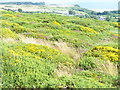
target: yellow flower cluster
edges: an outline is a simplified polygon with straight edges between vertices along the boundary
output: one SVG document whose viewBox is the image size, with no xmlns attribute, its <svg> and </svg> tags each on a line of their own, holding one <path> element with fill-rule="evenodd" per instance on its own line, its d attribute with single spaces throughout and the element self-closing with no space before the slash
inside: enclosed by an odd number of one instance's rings
<svg viewBox="0 0 120 90">
<path fill-rule="evenodd" d="M 60 23 L 59 23 L 55 21 L 51 22 L 56 25 L 60 26 Z"/>
<path fill-rule="evenodd" d="M 11 26 L 11 23 L 6 21 L 7 20 L 0 20 L 0 21 L 3 27 L 4 26 Z"/>
<path fill-rule="evenodd" d="M 104 58 L 109 59 L 112 61 L 118 61 L 118 55 L 112 54 L 114 53 L 111 53 L 103 55 Z"/>
<path fill-rule="evenodd" d="M 112 47 L 105 47 L 101 46 L 97 46 L 95 47 L 91 50 L 91 54 L 96 57 L 100 57 L 111 61 L 118 61 L 118 58 L 119 50 Z"/>
<path fill-rule="evenodd" d="M 25 32 L 29 31 L 29 29 L 25 29 L 22 25 L 21 27 L 18 23 L 12 23 L 4 20 L 0 20 L 2 21 L 2 26 L 6 27 L 10 27 L 11 30 L 16 32 L 17 33 Z"/>
<path fill-rule="evenodd" d="M 20 25 L 16 23 L 12 23 L 5 20 L 1 20 L 2 25 L 5 26 L 18 26 Z"/>
<path fill-rule="evenodd" d="M 59 52 L 59 50 L 54 49 L 50 48 L 47 46 L 40 45 L 30 44 L 26 44 L 28 45 L 19 46 L 15 46 L 13 50 L 13 48 L 9 48 L 8 51 L 9 55 L 7 57 L 10 61 L 10 63 L 16 63 L 14 64 L 18 63 L 22 63 L 23 61 L 21 57 L 28 58 L 27 60 L 29 61 L 29 59 L 33 60 L 37 60 L 41 62 L 42 64 L 43 62 L 43 61 L 47 60 L 49 62 L 59 63 L 63 63 L 64 65 L 71 66 L 74 64 L 74 61 L 70 58 Z M 4 62 L 6 62 L 5 59 Z M 11 62 L 12 61 L 14 62 Z"/>
<path fill-rule="evenodd" d="M 112 25 L 116 27 L 119 27 L 120 29 L 120 25 L 116 22 L 113 22 Z"/>
<path fill-rule="evenodd" d="M 47 52 L 54 54 L 58 54 L 59 53 L 58 50 L 56 50 L 52 49 L 47 46 L 42 46 L 41 44 L 41 46 L 33 44 L 28 44 L 30 45 L 25 46 L 26 50 L 30 51 L 28 52 L 36 53 L 40 53 L 44 52 L 45 53 L 49 53 Z"/>
<path fill-rule="evenodd" d="M 88 27 L 80 26 L 80 28 L 82 31 L 89 32 L 97 34 L 99 33 L 94 30 Z"/>
<path fill-rule="evenodd" d="M 17 38 L 17 35 L 8 28 L 0 28 L 0 37 L 3 38 Z"/>
<path fill-rule="evenodd" d="M 40 59 L 40 57 L 33 55 L 31 53 L 23 51 L 22 49 L 21 51 L 19 47 L 17 47 L 15 51 L 13 50 L 9 50 L 9 53 L 13 55 L 14 56 L 27 56 L 32 57 L 38 59 Z"/>
<path fill-rule="evenodd" d="M 5 17 L 9 17 L 16 18 L 16 16 L 9 14 L 4 14 L 1 16 Z"/>
<path fill-rule="evenodd" d="M 55 49 L 49 48 L 48 46 L 38 45 L 33 44 L 29 44 L 25 46 L 24 49 L 25 51 L 30 52 L 30 53 L 40 57 L 48 60 L 52 60 L 52 61 L 57 63 L 60 62 L 65 64 L 66 65 L 70 65 L 68 66 L 72 65 L 68 63 L 73 63 L 72 66 L 74 64 L 73 60 L 69 58 L 66 56 L 65 56 L 57 50 Z"/>
<path fill-rule="evenodd" d="M 98 46 L 96 47 L 95 47 L 92 49 L 99 50 L 111 52 L 109 51 L 114 52 L 118 53 L 118 49 L 112 48 L 114 47 L 109 47 Z"/>
<path fill-rule="evenodd" d="M 13 50 L 9 50 L 9 54 L 10 52 L 13 56 L 17 56 L 20 55 Z"/>
</svg>

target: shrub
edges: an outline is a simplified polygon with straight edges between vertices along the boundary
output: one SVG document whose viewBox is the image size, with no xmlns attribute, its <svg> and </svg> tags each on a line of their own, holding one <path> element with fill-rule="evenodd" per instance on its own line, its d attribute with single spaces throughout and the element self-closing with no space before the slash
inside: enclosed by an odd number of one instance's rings
<svg viewBox="0 0 120 90">
<path fill-rule="evenodd" d="M 120 28 L 120 27 L 119 23 L 115 22 L 114 22 L 110 24 L 112 25 L 112 26 Z"/>
<path fill-rule="evenodd" d="M 54 62 L 59 63 L 60 62 L 65 64 L 66 65 L 70 66 L 74 63 L 72 59 L 70 59 L 67 57 L 63 55 L 58 51 L 50 48 L 49 47 L 40 45 L 39 47 L 39 45 L 29 44 L 27 46 L 23 47 L 23 50 L 25 50 L 32 53 L 37 55 L 41 57 L 49 60 L 50 61 L 56 63 Z"/>
<path fill-rule="evenodd" d="M 17 38 L 17 35 L 8 28 L 0 28 L 0 38 Z"/>
<path fill-rule="evenodd" d="M 69 67 L 67 68 L 73 67 L 74 63 L 74 61 L 68 57 L 64 55 L 57 50 L 50 48 L 46 46 L 30 44 L 19 44 L 21 43 L 14 45 L 4 48 L 6 49 L 2 50 L 7 52 L 3 52 L 2 60 L 3 64 L 3 72 L 2 76 L 3 80 L 2 80 L 4 89 L 5 88 L 25 88 L 23 87 L 31 88 L 35 87 L 36 88 L 41 88 L 49 86 L 50 88 L 50 86 L 47 81 L 49 81 L 50 78 L 53 78 L 54 74 L 54 70 L 58 68 L 56 67 L 61 64 L 67 66 Z M 53 81 L 52 82 L 53 84 Z"/>
<path fill-rule="evenodd" d="M 97 25 L 93 26 L 93 25 L 90 27 L 96 31 L 102 32 L 110 29 L 110 26 L 106 25 L 102 26 L 104 25 Z"/>
<path fill-rule="evenodd" d="M 97 71 L 83 70 L 84 71 L 80 71 L 75 74 L 78 76 L 84 76 L 90 78 L 92 78 L 99 81 L 100 82 L 104 84 L 114 84 L 114 81 L 118 78 L 114 76 L 109 75 L 111 74 L 107 74 L 104 72 L 105 73 Z"/>
<path fill-rule="evenodd" d="M 17 17 L 11 14 L 4 14 L 1 16 L 6 17 L 10 17 L 15 18 Z"/>
<path fill-rule="evenodd" d="M 93 33 L 97 34 L 99 33 L 90 28 L 82 26 L 80 26 L 80 30 L 83 31 Z"/>
<path fill-rule="evenodd" d="M 95 64 L 96 58 L 92 57 L 84 57 L 86 56 L 82 57 L 82 59 L 80 61 L 79 65 L 82 69 L 87 70 L 93 69 L 96 68 L 96 62 Z"/>
<path fill-rule="evenodd" d="M 117 87 L 113 85 L 114 81 L 113 77 L 117 75 L 118 56 L 119 50 L 116 48 L 118 47 L 117 42 L 118 42 L 116 37 L 119 37 L 119 34 L 114 34 L 118 32 L 115 24 L 115 28 L 112 22 L 94 20 L 96 19 L 88 19 L 71 16 L 63 16 L 54 14 L 40 13 L 31 13 L 33 14 L 25 13 L 19 13 L 4 11 L 0 11 L 4 15 L 1 16 L 2 28 L 0 32 L 4 32 L 4 38 L 1 37 L 0 44 L 2 47 L 0 54 L 1 60 L 3 67 L 2 82 L 3 88 L 106 88 Z M 16 33 L 20 36 L 19 40 L 11 39 L 16 37 Z M 20 42 L 31 43 L 36 43 L 34 44 L 25 44 Z M 97 44 L 101 46 L 93 47 Z M 11 44 L 10 40 L 14 40 Z M 42 45 L 34 45 L 36 44 L 44 44 Z M 61 52 L 57 50 L 56 49 L 62 50 Z M 61 40 L 64 42 L 57 42 Z M 5 16 L 4 14 L 10 14 Z M 33 38 L 27 38 L 31 36 Z M 48 46 L 42 46 L 46 44 Z M 74 49 L 69 47 L 74 47 Z M 67 44 L 62 43 L 68 43 Z"/>
<path fill-rule="evenodd" d="M 119 50 L 111 47 L 95 46 L 97 47 L 95 47 L 90 51 L 90 55 L 92 55 L 94 57 L 99 57 L 104 59 L 102 60 L 106 59 L 104 60 L 109 60 L 113 62 L 118 62 L 119 61 L 118 56 L 119 52 L 118 54 Z"/>
<path fill-rule="evenodd" d="M 22 26 L 21 26 L 17 23 L 13 23 L 3 20 L 2 21 L 2 25 L 3 27 L 7 27 L 8 29 L 8 27 L 13 31 L 17 33 L 19 33 L 28 32 L 29 30 L 30 29 L 26 29 Z"/>
<path fill-rule="evenodd" d="M 90 78 L 91 77 L 82 76 L 78 75 L 80 76 L 74 75 L 71 77 L 61 77 L 60 80 L 62 83 L 61 82 L 62 86 L 61 84 L 62 88 L 64 86 L 66 88 L 103 88 L 112 87 L 112 85 L 108 84 L 100 83 L 98 80 Z"/>
<path fill-rule="evenodd" d="M 61 25 L 57 22 L 55 21 L 51 22 L 56 25 L 60 26 Z"/>
</svg>

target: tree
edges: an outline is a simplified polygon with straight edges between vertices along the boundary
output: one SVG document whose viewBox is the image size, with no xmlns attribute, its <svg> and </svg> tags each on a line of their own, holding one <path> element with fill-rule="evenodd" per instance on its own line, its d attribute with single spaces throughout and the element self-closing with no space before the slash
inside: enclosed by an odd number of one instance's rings
<svg viewBox="0 0 120 90">
<path fill-rule="evenodd" d="M 81 7 L 77 4 L 73 6 L 79 7 Z"/>
<path fill-rule="evenodd" d="M 102 13 L 100 12 L 98 12 L 97 15 L 102 15 Z"/>
<path fill-rule="evenodd" d="M 18 12 L 22 12 L 22 9 L 18 9 Z"/>
<path fill-rule="evenodd" d="M 110 21 L 111 20 L 110 16 L 107 16 L 106 19 L 106 21 Z"/>
<path fill-rule="evenodd" d="M 93 15 L 94 15 L 98 14 L 94 11 L 91 11 L 92 16 Z"/>
<path fill-rule="evenodd" d="M 110 12 L 109 11 L 105 11 L 101 14 L 106 15 L 110 15 Z"/>
<path fill-rule="evenodd" d="M 69 14 L 74 15 L 75 15 L 75 11 L 71 10 L 70 9 Z"/>
<path fill-rule="evenodd" d="M 87 14 L 85 14 L 86 19 L 87 18 L 89 18 L 91 17 Z"/>
</svg>

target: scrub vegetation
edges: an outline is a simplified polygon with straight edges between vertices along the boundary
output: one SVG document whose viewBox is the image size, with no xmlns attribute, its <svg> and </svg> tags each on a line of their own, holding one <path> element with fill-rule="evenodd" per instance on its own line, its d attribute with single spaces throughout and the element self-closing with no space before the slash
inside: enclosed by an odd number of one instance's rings
<svg viewBox="0 0 120 90">
<path fill-rule="evenodd" d="M 118 47 L 118 37 L 120 37 L 118 31 L 119 26 L 117 22 L 100 21 L 95 19 L 89 19 L 81 18 L 73 16 L 63 16 L 54 14 L 44 13 L 25 13 L 6 11 L 0 11 L 1 15 L 0 18 L 0 22 L 2 27 L 0 27 L 0 33 L 1 59 L 0 64 L 1 62 L 1 78 L 2 80 L 1 87 L 6 88 L 114 88 L 119 87 L 118 77 L 119 61 L 118 57 L 120 53 Z"/>
</svg>

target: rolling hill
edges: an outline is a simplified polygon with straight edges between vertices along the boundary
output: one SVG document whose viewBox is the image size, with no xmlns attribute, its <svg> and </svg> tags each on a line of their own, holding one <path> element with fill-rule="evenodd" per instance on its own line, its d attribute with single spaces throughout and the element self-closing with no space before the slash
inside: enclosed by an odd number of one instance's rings
<svg viewBox="0 0 120 90">
<path fill-rule="evenodd" d="M 24 13 L 8 11 L 0 11 L 1 15 L 0 17 L 1 19 L 0 21 L 2 26 L 0 29 L 1 60 L 2 65 L 1 78 L 2 82 L 1 87 L 4 88 L 115 88 L 119 87 L 118 77 L 119 61 L 118 57 L 119 53 L 118 46 L 118 39 L 119 35 L 118 31 L 118 27 L 120 27 L 117 22 L 100 21 L 95 19 L 91 19 L 81 18 L 73 16 L 63 16 L 50 13 Z"/>
</svg>

